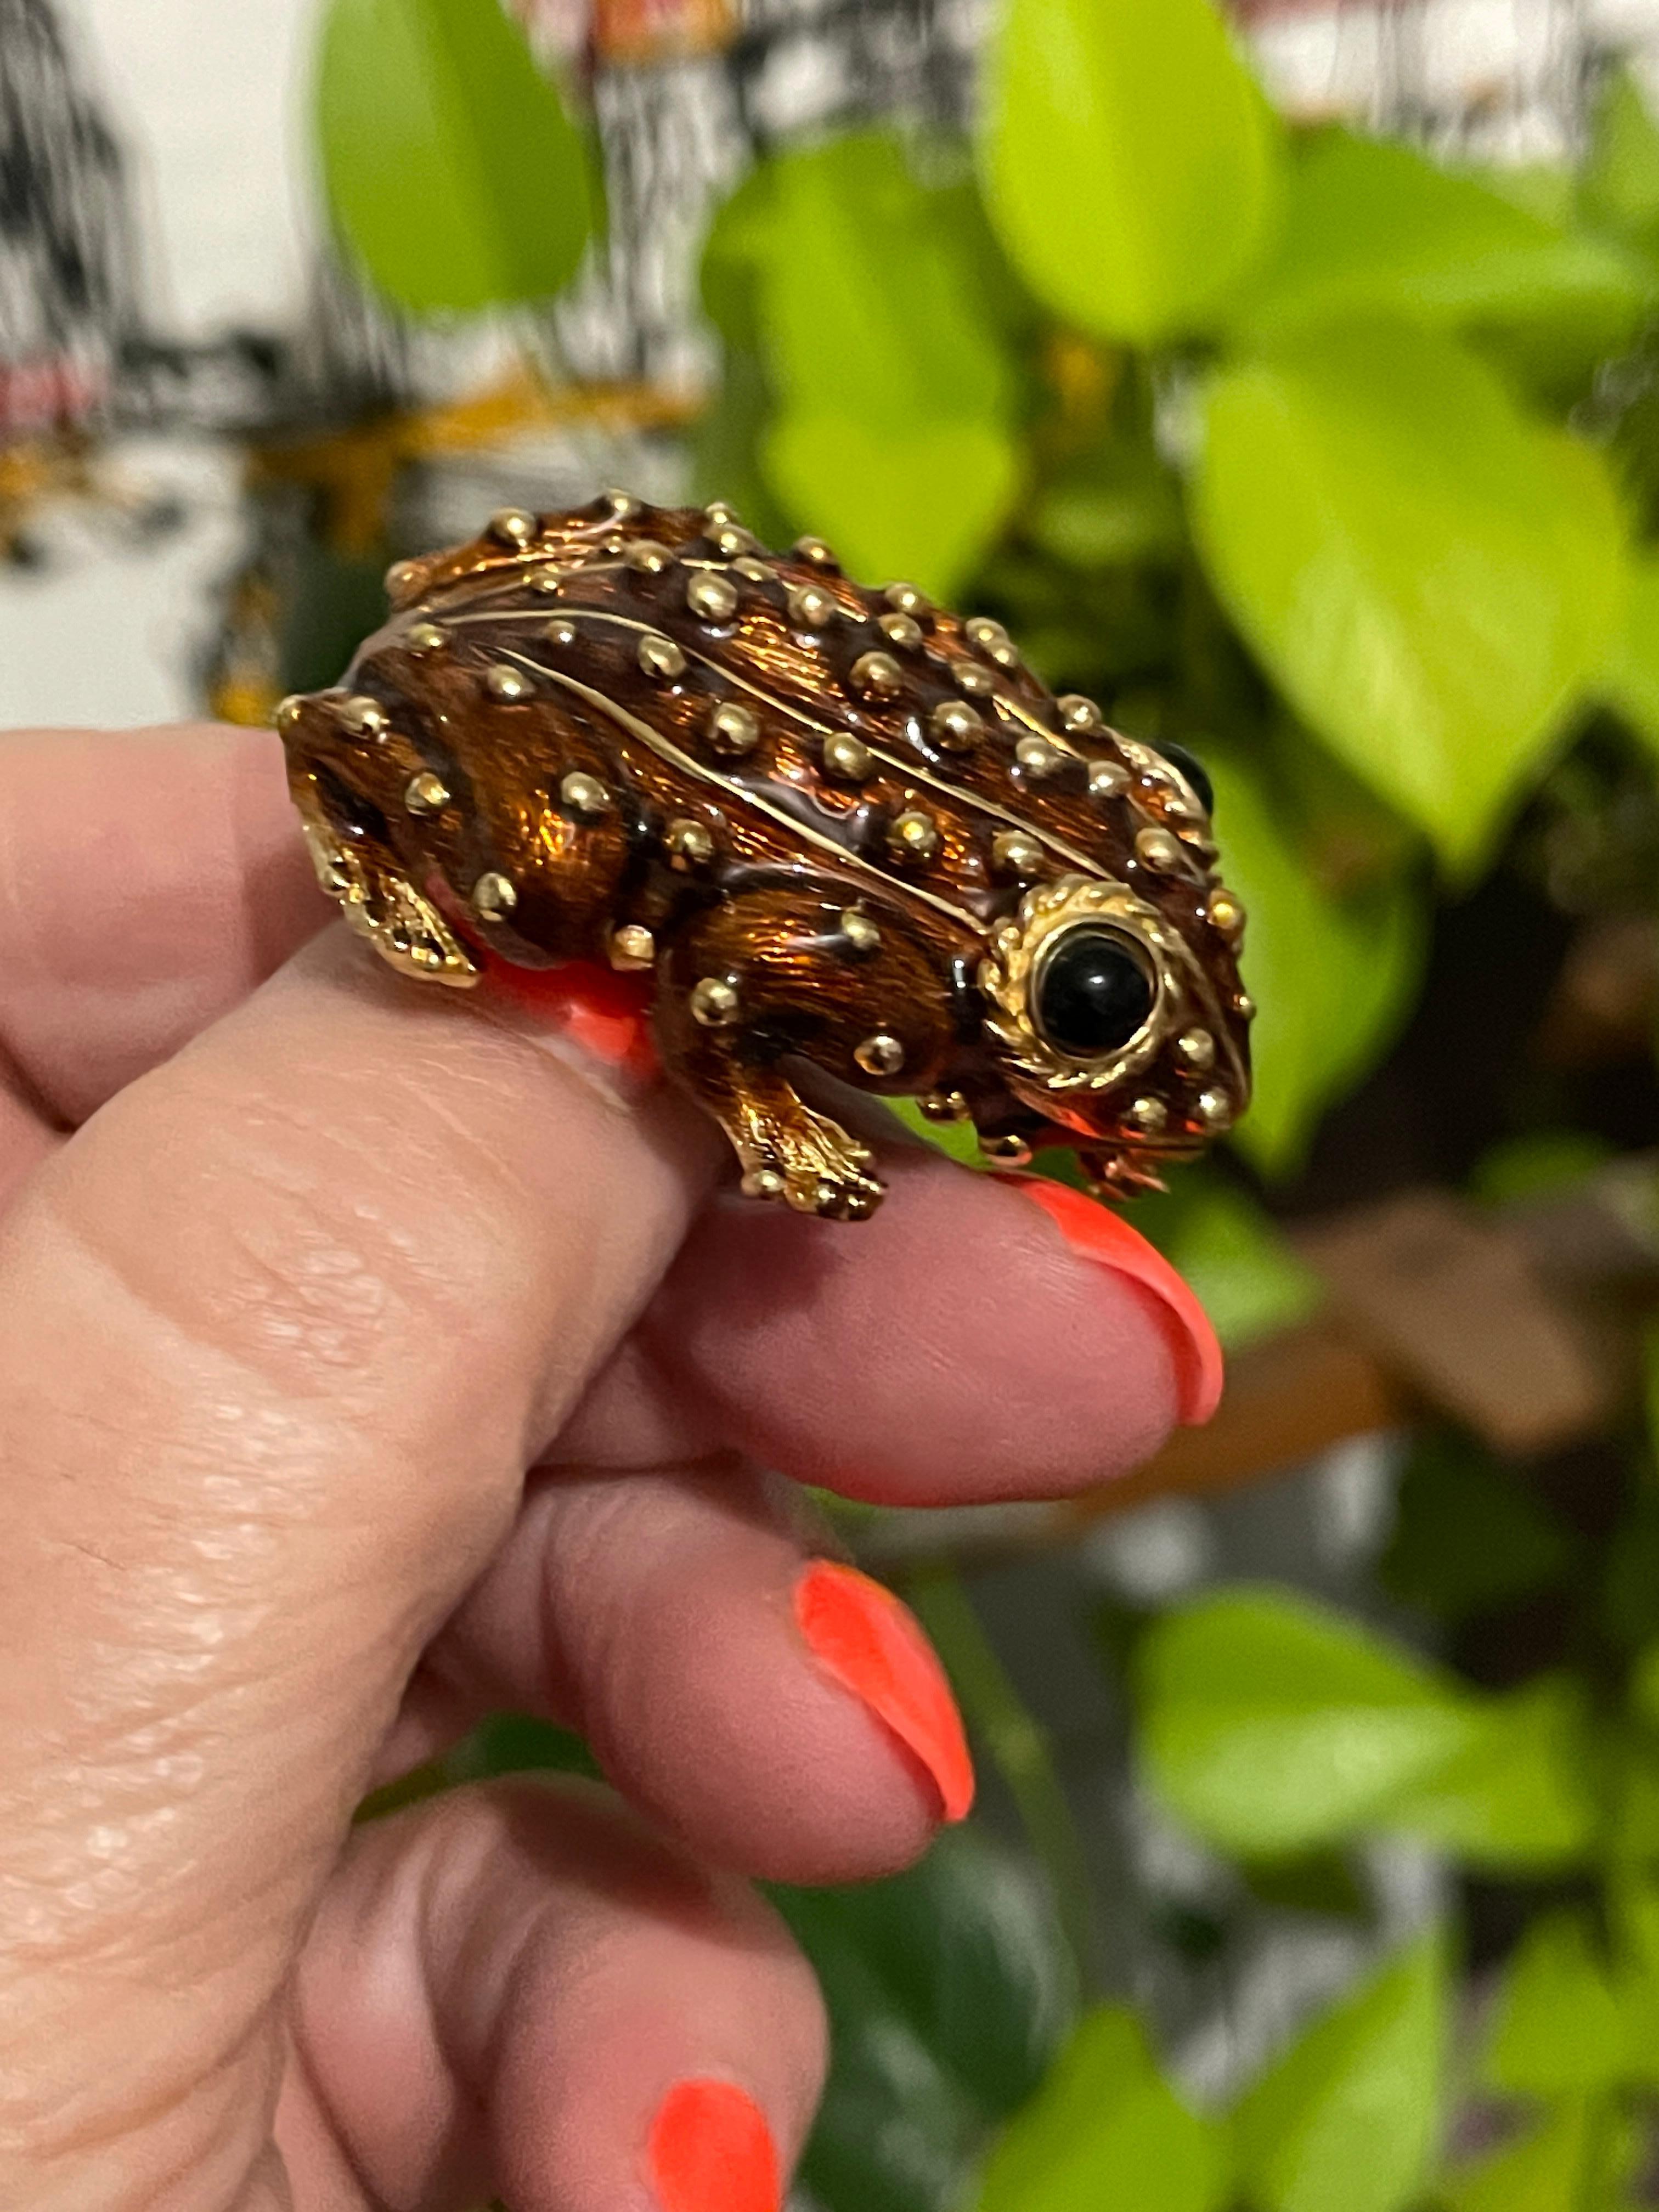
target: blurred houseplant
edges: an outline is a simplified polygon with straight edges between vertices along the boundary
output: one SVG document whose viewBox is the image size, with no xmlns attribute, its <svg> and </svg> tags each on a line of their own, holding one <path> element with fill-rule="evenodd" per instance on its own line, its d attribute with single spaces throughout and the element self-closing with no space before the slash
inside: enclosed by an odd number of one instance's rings
<svg viewBox="0 0 1659 2212">
<path fill-rule="evenodd" d="M 1212 768 L 1227 870 L 1249 907 L 1261 1097 L 1231 1157 L 1144 1213 L 1243 1346 L 1302 1323 L 1324 1295 L 1318 1246 L 1285 1234 L 1312 1214 L 1431 1182 L 1478 1242 L 1482 1206 L 1556 1201 L 1656 1133 L 1651 1042 L 1659 683 L 1659 136 L 1632 82 L 1610 72 L 1578 170 L 1466 175 L 1334 127 L 1292 135 L 1273 114 L 1205 0 L 1003 0 L 976 143 L 864 131 L 769 155 L 718 213 L 702 272 L 725 369 L 696 431 L 696 472 L 773 540 L 822 530 L 856 574 L 896 574 L 1003 614 L 1049 680 L 1095 691 L 1121 726 L 1195 749 Z M 1058 1918 L 971 1832 L 904 1881 L 857 1897 L 782 1900 L 823 1972 L 840 2032 L 837 2075 L 805 2179 L 827 2212 L 1064 2212 L 1123 2202 L 1143 2212 L 1524 2212 L 1652 2203 L 1659 2057 L 1659 1472 L 1634 1391 L 1632 1312 L 1654 1288 L 1636 1266 L 1607 1325 L 1613 1382 L 1575 1431 L 1520 1438 L 1502 1419 L 1422 1425 L 1384 1574 L 1389 1597 L 1448 1662 L 1280 1591 L 1224 1592 L 1130 1627 L 1141 1776 L 1206 1846 L 1312 1912 L 1358 1911 L 1340 1856 L 1376 1836 L 1416 1837 L 1446 1855 L 1465 1911 L 1392 1957 L 1218 2114 L 1182 2100 L 1130 2009 L 1087 2005 L 1065 1942 L 1067 1813 L 957 1584 L 925 1580 L 917 1591 L 1061 1889 Z M 406 310 L 448 314 L 544 298 L 576 270 L 599 200 L 577 129 L 492 0 L 331 0 L 320 88 L 325 169 L 339 233 L 368 276 Z M 506 1723 L 448 1771 L 563 1755 L 543 1735 Z"/>
</svg>

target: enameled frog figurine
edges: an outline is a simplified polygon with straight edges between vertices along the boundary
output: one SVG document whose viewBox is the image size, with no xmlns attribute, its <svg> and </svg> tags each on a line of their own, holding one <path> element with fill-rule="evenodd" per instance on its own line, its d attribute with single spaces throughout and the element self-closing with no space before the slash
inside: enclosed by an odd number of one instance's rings
<svg viewBox="0 0 1659 2212">
<path fill-rule="evenodd" d="M 285 702 L 278 714 L 295 797 L 323 884 L 394 967 L 438 983 L 472 984 L 491 955 L 529 969 L 586 958 L 655 977 L 655 1033 L 665 1066 L 725 1127 L 751 1194 L 843 1220 L 867 1217 L 882 1194 L 869 1152 L 796 1089 L 803 1062 L 865 1092 L 915 1095 L 931 1117 L 971 1120 L 993 1159 L 1022 1164 L 1040 1144 L 1074 1144 L 1103 1194 L 1129 1194 L 1231 1125 L 1249 1100 L 1248 1000 L 1236 967 L 1243 910 L 1216 877 L 1206 778 L 1189 757 L 1118 736 L 1086 698 L 1054 696 L 1028 672 L 1000 624 L 949 615 L 908 584 L 860 590 L 817 539 L 768 554 L 725 507 L 662 510 L 615 492 L 570 514 L 501 513 L 477 542 L 394 568 L 392 619 L 362 647 L 343 687 Z"/>
</svg>

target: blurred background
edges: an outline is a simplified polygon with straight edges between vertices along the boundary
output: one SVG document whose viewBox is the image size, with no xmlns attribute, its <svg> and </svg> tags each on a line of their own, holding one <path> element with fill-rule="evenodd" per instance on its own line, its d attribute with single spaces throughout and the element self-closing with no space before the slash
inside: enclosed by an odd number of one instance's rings
<svg viewBox="0 0 1659 2212">
<path fill-rule="evenodd" d="M 389 560 L 472 532 L 500 504 L 562 505 L 617 482 L 657 499 L 727 497 L 771 543 L 821 531 L 866 581 L 897 575 L 1006 622 L 1049 682 L 1095 694 L 1118 726 L 1204 757 L 1258 1003 L 1259 1105 L 1227 1151 L 1133 1212 L 1205 1297 L 1231 1353 L 1223 1411 L 1130 1482 L 1058 1508 L 839 1516 L 849 1543 L 921 1611 L 955 1675 L 985 1778 L 981 1810 L 910 1876 L 857 1893 L 780 1895 L 831 2000 L 837 2064 L 799 2203 L 821 2212 L 1605 2212 L 1659 2203 L 1659 0 L 0 0 L 0 714 L 8 722 L 128 722 L 203 710 L 258 723 L 288 689 L 331 680 L 379 611 Z M 586 1757 L 576 1742 L 505 1715 L 410 1788 Z"/>
</svg>

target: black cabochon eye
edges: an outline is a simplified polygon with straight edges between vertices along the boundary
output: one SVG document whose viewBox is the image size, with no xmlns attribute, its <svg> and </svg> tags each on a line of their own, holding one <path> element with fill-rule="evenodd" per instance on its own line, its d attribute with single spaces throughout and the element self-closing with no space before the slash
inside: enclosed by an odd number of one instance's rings
<svg viewBox="0 0 1659 2212">
<path fill-rule="evenodd" d="M 1042 964 L 1034 1014 L 1036 1025 L 1048 1042 L 1065 1054 L 1091 1060 L 1121 1048 L 1144 1026 L 1152 1009 L 1154 991 L 1147 969 L 1121 938 L 1104 929 L 1075 928 L 1065 933 Z"/>
<path fill-rule="evenodd" d="M 1202 763 L 1184 746 L 1175 743 L 1164 743 L 1155 748 L 1184 778 L 1208 814 L 1214 814 L 1214 793 L 1212 782 Z"/>
</svg>

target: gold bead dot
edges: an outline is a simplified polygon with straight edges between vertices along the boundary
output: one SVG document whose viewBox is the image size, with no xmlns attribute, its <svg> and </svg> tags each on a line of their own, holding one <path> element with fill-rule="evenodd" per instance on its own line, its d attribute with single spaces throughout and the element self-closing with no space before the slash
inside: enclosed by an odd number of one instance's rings
<svg viewBox="0 0 1659 2212">
<path fill-rule="evenodd" d="M 1107 760 L 1094 760 L 1089 765 L 1087 775 L 1088 789 L 1091 797 L 1102 800 L 1121 798 L 1129 788 L 1131 780 L 1127 771 L 1118 763 Z"/>
<path fill-rule="evenodd" d="M 843 910 L 841 919 L 842 933 L 855 951 L 861 955 L 868 955 L 879 949 L 881 939 L 879 927 L 870 915 L 858 907 Z"/>
<path fill-rule="evenodd" d="M 392 563 L 386 573 L 385 586 L 388 596 L 394 601 L 407 596 L 418 586 L 422 573 L 420 565 L 412 560 L 400 560 Z"/>
<path fill-rule="evenodd" d="M 1200 1073 L 1207 1071 L 1214 1065 L 1216 1052 L 1213 1036 L 1204 1029 L 1194 1029 L 1182 1033 L 1176 1042 L 1176 1056 L 1184 1066 Z"/>
<path fill-rule="evenodd" d="M 896 581 L 887 585 L 883 595 L 889 606 L 898 612 L 914 617 L 930 611 L 930 603 L 926 595 L 911 583 Z"/>
<path fill-rule="evenodd" d="M 854 662 L 849 678 L 852 689 L 861 696 L 879 700 L 893 697 L 902 686 L 903 672 L 900 665 L 889 653 L 872 651 L 861 655 Z"/>
<path fill-rule="evenodd" d="M 799 558 L 817 566 L 833 568 L 840 566 L 831 548 L 821 538 L 807 535 L 796 539 L 793 550 Z"/>
<path fill-rule="evenodd" d="M 1235 1009 L 1244 1020 L 1249 1021 L 1254 1018 L 1256 1012 L 1255 1003 L 1250 994 L 1242 992 L 1235 997 L 1234 1003 Z"/>
<path fill-rule="evenodd" d="M 610 965 L 618 972 L 635 972 L 648 969 L 654 964 L 656 945 L 653 933 L 641 924 L 625 924 L 613 928 L 610 934 L 607 949 Z"/>
<path fill-rule="evenodd" d="M 860 740 L 844 733 L 835 733 L 825 740 L 823 757 L 825 768 L 830 774 L 843 780 L 858 781 L 868 775 L 873 765 L 873 758 L 868 748 Z"/>
<path fill-rule="evenodd" d="M 429 771 L 416 774 L 405 787 L 404 801 L 407 811 L 416 817 L 428 817 L 441 812 L 450 803 L 451 793 L 440 776 Z"/>
<path fill-rule="evenodd" d="M 642 538 L 630 543 L 623 556 L 625 565 L 633 572 L 653 576 L 663 574 L 672 565 L 674 556 L 665 545 L 653 539 Z"/>
<path fill-rule="evenodd" d="M 969 1118 L 971 1110 L 966 1097 L 958 1090 L 929 1091 L 917 1100 L 918 1109 L 925 1119 L 939 1123 L 960 1122 Z"/>
<path fill-rule="evenodd" d="M 695 615 L 711 623 L 723 623 L 731 619 L 737 611 L 739 594 L 729 577 L 716 572 L 699 571 L 693 574 L 687 585 L 686 597 L 689 607 Z"/>
<path fill-rule="evenodd" d="M 496 872 L 489 872 L 479 877 L 473 888 L 471 902 L 480 920 L 487 923 L 501 921 L 513 914 L 518 904 L 518 890 L 508 878 Z"/>
<path fill-rule="evenodd" d="M 1211 1088 L 1200 1093 L 1194 1103 L 1194 1115 L 1203 1127 L 1213 1132 L 1229 1127 L 1233 1118 L 1232 1102 L 1223 1091 Z"/>
<path fill-rule="evenodd" d="M 1133 1101 L 1126 1111 L 1123 1118 L 1126 1126 L 1145 1134 L 1160 1133 L 1167 1125 L 1168 1110 L 1163 1101 L 1155 1097 L 1145 1097 Z"/>
<path fill-rule="evenodd" d="M 889 1078 L 898 1073 L 904 1065 L 905 1055 L 902 1042 L 889 1032 L 878 1031 L 864 1039 L 854 1048 L 854 1057 L 857 1065 L 866 1074 L 877 1078 Z"/>
<path fill-rule="evenodd" d="M 1057 702 L 1063 726 L 1069 732 L 1082 734 L 1098 732 L 1105 728 L 1104 719 L 1097 704 L 1083 694 L 1063 695 Z"/>
<path fill-rule="evenodd" d="M 994 870 L 999 874 L 1019 878 L 1030 877 L 1039 873 L 1044 863 L 1044 849 L 1036 840 L 1022 832 L 1011 830 L 999 833 L 992 842 L 991 855 Z"/>
<path fill-rule="evenodd" d="M 686 666 L 685 654 L 677 642 L 661 633 L 647 632 L 640 640 L 637 650 L 638 664 L 645 674 L 665 680 L 676 679 L 684 673 Z"/>
<path fill-rule="evenodd" d="M 563 777 L 560 785 L 560 803 L 571 813 L 582 819 L 597 819 L 610 812 L 611 799 L 608 789 L 600 780 L 583 771 L 573 771 Z"/>
<path fill-rule="evenodd" d="M 1141 865 L 1153 872 L 1166 872 L 1179 867 L 1182 858 L 1182 848 L 1178 840 L 1167 831 L 1158 829 L 1143 829 L 1135 837 L 1135 856 Z"/>
<path fill-rule="evenodd" d="M 789 621 L 795 628 L 806 630 L 821 630 L 834 622 L 840 611 L 839 604 L 832 593 L 815 583 L 793 588 L 787 594 L 787 609 Z"/>
<path fill-rule="evenodd" d="M 510 507 L 498 511 L 491 519 L 488 527 L 488 534 L 501 543 L 521 550 L 535 541 L 538 534 L 538 523 L 535 515 L 521 508 Z"/>
<path fill-rule="evenodd" d="M 1208 897 L 1206 908 L 1206 917 L 1213 927 L 1224 936 L 1234 938 L 1242 931 L 1246 917 L 1242 902 L 1230 891 L 1219 888 Z"/>
<path fill-rule="evenodd" d="M 732 561 L 732 567 L 734 573 L 748 581 L 755 583 L 765 583 L 773 580 L 774 573 L 763 561 L 750 556 L 742 556 Z"/>
<path fill-rule="evenodd" d="M 974 708 L 962 702 L 945 702 L 937 706 L 929 716 L 928 727 L 934 742 L 945 750 L 955 752 L 969 751 L 980 743 L 985 733 L 981 719 Z"/>
<path fill-rule="evenodd" d="M 620 520 L 631 518 L 640 511 L 641 502 L 632 495 L 623 489 L 612 488 L 606 490 L 602 495 L 602 503 L 613 519 Z"/>
<path fill-rule="evenodd" d="M 419 655 L 429 654 L 443 650 L 449 641 L 448 633 L 438 624 L 428 621 L 413 624 L 406 633 L 404 642 L 410 651 Z"/>
<path fill-rule="evenodd" d="M 887 846 L 894 859 L 929 860 L 938 853 L 941 837 L 934 819 L 923 811 L 912 809 L 901 813 L 891 823 L 887 833 Z"/>
<path fill-rule="evenodd" d="M 343 727 L 349 735 L 362 738 L 379 739 L 390 729 L 390 720 L 383 708 L 373 698 L 361 694 L 346 697 L 338 708 L 338 718 Z"/>
<path fill-rule="evenodd" d="M 878 617 L 878 627 L 890 642 L 901 650 L 915 651 L 924 644 L 924 632 L 913 617 L 897 612 L 890 612 Z"/>
<path fill-rule="evenodd" d="M 708 866 L 715 854 L 715 841 L 707 824 L 693 817 L 679 817 L 668 823 L 663 841 L 672 866 L 682 872 Z"/>
<path fill-rule="evenodd" d="M 703 510 L 705 521 L 716 527 L 738 524 L 738 517 L 736 509 L 727 501 L 717 500 L 708 504 Z"/>
<path fill-rule="evenodd" d="M 980 1149 L 987 1158 L 1004 1166 L 1020 1167 L 1029 1164 L 1033 1156 L 1030 1144 L 1023 1137 L 1007 1134 L 980 1137 Z"/>
<path fill-rule="evenodd" d="M 971 617 L 965 625 L 965 635 L 969 643 L 981 651 L 989 651 L 1009 641 L 1006 630 L 1000 622 L 988 617 Z"/>
<path fill-rule="evenodd" d="M 279 732 L 290 732 L 297 727 L 303 717 L 305 701 L 299 695 L 291 695 L 281 701 L 275 712 L 273 723 Z"/>
<path fill-rule="evenodd" d="M 487 670 L 484 681 L 489 692 L 496 701 L 506 703 L 520 703 L 533 696 L 534 685 L 526 674 L 515 666 L 507 664 L 494 664 Z"/>
<path fill-rule="evenodd" d="M 757 549 L 757 542 L 749 531 L 734 524 L 726 524 L 710 530 L 709 538 L 717 552 L 723 557 L 732 559 L 740 555 L 753 554 Z"/>
<path fill-rule="evenodd" d="M 956 678 L 957 690 L 967 693 L 969 699 L 989 699 L 996 690 L 997 680 L 988 668 L 981 668 L 976 660 L 959 660 L 951 672 Z"/>
<path fill-rule="evenodd" d="M 787 1186 L 785 1176 L 775 1169 L 757 1168 L 746 1172 L 741 1179 L 740 1188 L 744 1197 L 763 1202 L 773 1202 L 785 1196 Z"/>
<path fill-rule="evenodd" d="M 553 566 L 532 572 L 525 580 L 530 589 L 541 595 L 554 596 L 559 592 L 566 579 L 566 572 Z"/>
<path fill-rule="evenodd" d="M 542 633 L 544 639 L 554 647 L 562 649 L 571 647 L 576 643 L 578 634 L 575 625 L 567 618 L 560 617 L 547 623 Z"/>
<path fill-rule="evenodd" d="M 1057 774 L 1067 757 L 1042 737 L 1031 735 L 1021 738 L 1015 747 L 1015 758 L 1020 768 L 1030 777 L 1040 779 Z"/>
<path fill-rule="evenodd" d="M 734 702 L 726 702 L 716 707 L 708 720 L 708 738 L 717 751 L 728 756 L 744 756 L 753 750 L 759 741 L 760 731 L 757 718 L 750 709 Z"/>
<path fill-rule="evenodd" d="M 689 1005 L 694 1021 L 705 1027 L 728 1027 L 738 1020 L 740 1010 L 740 996 L 732 984 L 724 977 L 710 976 L 699 981 L 690 994 Z"/>
</svg>

